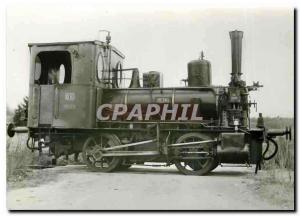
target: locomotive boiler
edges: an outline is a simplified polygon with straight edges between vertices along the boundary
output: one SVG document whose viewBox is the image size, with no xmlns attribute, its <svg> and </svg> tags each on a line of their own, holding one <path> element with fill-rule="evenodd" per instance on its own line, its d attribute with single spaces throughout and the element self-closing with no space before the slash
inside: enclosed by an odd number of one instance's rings
<svg viewBox="0 0 300 216">
<path fill-rule="evenodd" d="M 241 77 L 242 43 L 243 31 L 230 31 L 232 68 L 229 86 L 211 86 L 211 63 L 205 59 L 202 51 L 200 59 L 194 60 L 188 63 L 188 77 L 185 81 L 188 86 L 163 88 L 162 83 L 162 73 L 155 71 L 144 73 L 141 80 L 138 68 L 123 68 L 124 55 L 110 44 L 111 36 L 107 35 L 106 42 L 92 41 L 57 43 L 39 43 L 29 44 L 30 52 L 30 90 L 27 128 L 16 127 L 11 123 L 8 128 L 8 135 L 13 136 L 15 132 L 21 132 L 28 131 L 27 148 L 41 152 L 43 148 L 49 147 L 49 155 L 53 156 L 54 165 L 58 156 L 82 153 L 83 158 L 89 169 L 107 172 L 128 168 L 133 164 L 142 164 L 146 162 L 160 162 L 168 166 L 174 164 L 182 174 L 195 175 L 203 175 L 213 170 L 221 163 L 244 164 L 256 164 L 256 172 L 263 159 L 270 159 L 276 154 L 278 146 L 274 138 L 285 135 L 291 139 L 291 129 L 274 130 L 265 128 L 261 113 L 255 128 L 250 126 L 250 108 L 252 104 L 248 98 L 249 92 L 262 87 L 258 82 L 248 87 Z M 263 143 L 275 145 L 275 150 L 267 158 L 266 153 L 270 148 L 263 149 Z M 125 76 L 128 72 L 132 74 L 129 85 L 125 87 Z"/>
</svg>

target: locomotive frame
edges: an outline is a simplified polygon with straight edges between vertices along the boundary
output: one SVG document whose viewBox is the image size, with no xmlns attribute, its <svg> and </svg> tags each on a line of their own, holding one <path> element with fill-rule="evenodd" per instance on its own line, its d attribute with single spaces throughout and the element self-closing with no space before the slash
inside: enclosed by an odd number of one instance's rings
<svg viewBox="0 0 300 216">
<path fill-rule="evenodd" d="M 53 165 L 61 155 L 66 155 L 82 153 L 84 161 L 90 169 L 106 172 L 128 168 L 133 164 L 140 164 L 146 162 L 163 162 L 167 165 L 175 164 L 180 172 L 190 175 L 204 175 L 216 168 L 220 163 L 249 164 L 256 164 L 256 173 L 262 161 L 270 159 L 276 154 L 278 146 L 274 138 L 285 135 L 291 139 L 291 129 L 274 130 L 265 128 L 261 113 L 256 127 L 252 128 L 250 124 L 250 106 L 254 104 L 248 101 L 248 93 L 261 87 L 258 82 L 249 87 L 241 78 L 241 56 L 243 32 L 235 30 L 230 33 L 232 52 L 232 67 L 231 80 L 228 86 L 210 86 L 210 63 L 202 58 L 189 63 L 188 87 L 161 88 L 157 82 L 151 83 L 151 79 L 145 88 L 140 86 L 139 72 L 137 68 L 123 69 L 124 55 L 110 44 L 111 37 L 108 33 L 106 42 L 94 41 L 55 43 L 29 44 L 31 54 L 29 106 L 27 127 L 15 127 L 12 123 L 8 127 L 8 136 L 13 136 L 15 132 L 28 132 L 27 147 L 32 150 L 38 150 L 42 155 L 42 148 L 49 147 L 49 156 L 54 156 Z M 96 119 L 97 107 L 104 103 L 133 105 L 138 103 L 142 106 L 151 103 L 172 105 L 190 103 L 200 105 L 200 113 L 203 119 L 199 121 L 161 120 L 154 118 L 147 121 L 138 119 L 125 122 L 123 118 L 103 120 Z M 129 88 L 121 88 L 122 76 L 125 71 L 133 71 Z M 262 147 L 264 142 L 275 145 L 275 150 L 267 158 L 266 154 L 269 148 L 263 151 Z M 57 71 L 64 74 L 64 78 L 59 81 Z"/>
</svg>

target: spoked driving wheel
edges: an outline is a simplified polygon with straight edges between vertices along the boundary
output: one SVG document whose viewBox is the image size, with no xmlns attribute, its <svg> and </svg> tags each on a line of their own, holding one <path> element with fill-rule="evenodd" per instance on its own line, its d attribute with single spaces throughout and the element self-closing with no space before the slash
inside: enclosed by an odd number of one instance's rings
<svg viewBox="0 0 300 216">
<path fill-rule="evenodd" d="M 211 156 L 214 148 L 211 143 L 205 143 L 193 146 L 183 147 L 176 150 L 176 154 L 182 159 L 178 159 L 175 163 L 175 165 L 179 171 L 186 175 L 204 175 L 212 170 L 215 163 L 214 158 Z M 195 142 L 200 141 L 211 140 L 211 138 L 202 134 L 196 133 L 189 133 L 180 137 L 175 143 L 182 143 Z"/>
<path fill-rule="evenodd" d="M 106 148 L 118 145 L 122 144 L 121 143 L 117 136 L 112 134 L 101 134 L 101 135 L 90 137 L 86 140 L 85 144 L 84 144 L 82 152 L 83 158 L 88 167 L 95 171 L 108 172 L 110 172 L 118 168 L 122 160 L 120 157 L 115 157 L 111 156 L 107 157 L 103 155 L 103 149 Z"/>
</svg>

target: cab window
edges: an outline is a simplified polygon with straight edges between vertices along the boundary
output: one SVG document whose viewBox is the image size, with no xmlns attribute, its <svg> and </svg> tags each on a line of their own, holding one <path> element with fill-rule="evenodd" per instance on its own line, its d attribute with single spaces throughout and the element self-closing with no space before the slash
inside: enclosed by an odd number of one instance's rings
<svg viewBox="0 0 300 216">
<path fill-rule="evenodd" d="M 58 71 L 58 83 L 60 84 L 64 84 L 65 82 L 65 76 L 66 78 L 65 73 L 65 68 L 64 64 L 61 64 Z"/>
<path fill-rule="evenodd" d="M 62 84 L 71 83 L 71 57 L 69 52 L 65 51 L 43 51 L 45 52 L 40 52 L 36 57 L 35 62 L 34 75 L 35 83 L 38 84 L 43 85 Z"/>
</svg>

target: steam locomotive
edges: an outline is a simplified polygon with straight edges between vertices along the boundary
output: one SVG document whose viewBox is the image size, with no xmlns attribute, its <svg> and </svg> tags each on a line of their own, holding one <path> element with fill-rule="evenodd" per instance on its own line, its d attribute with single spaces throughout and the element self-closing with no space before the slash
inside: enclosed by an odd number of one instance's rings
<svg viewBox="0 0 300 216">
<path fill-rule="evenodd" d="M 28 132 L 27 147 L 32 150 L 36 150 L 41 153 L 43 148 L 48 147 L 54 163 L 58 157 L 64 155 L 77 154 L 81 152 L 86 165 L 92 170 L 107 172 L 128 168 L 133 164 L 142 164 L 146 162 L 160 162 L 168 166 L 174 164 L 182 174 L 193 175 L 204 175 L 216 168 L 221 163 L 244 164 L 256 164 L 256 173 L 263 159 L 270 159 L 276 154 L 278 146 L 274 138 L 285 135 L 287 139 L 291 139 L 291 129 L 268 129 L 264 126 L 262 114 L 259 115 L 256 127 L 250 127 L 250 107 L 255 104 L 249 101 L 248 96 L 250 92 L 262 87 L 258 82 L 248 87 L 241 77 L 242 43 L 243 31 L 230 31 L 232 62 L 232 67 L 230 83 L 226 86 L 211 86 L 211 63 L 204 59 L 203 52 L 200 58 L 188 63 L 188 76 L 185 87 L 162 87 L 162 74 L 155 71 L 144 73 L 141 79 L 138 68 L 123 68 L 124 55 L 110 44 L 111 39 L 109 31 L 105 42 L 99 41 L 68 42 L 54 43 L 35 43 L 29 44 L 30 52 L 30 86 L 27 128 L 9 125 L 7 131 L 9 136 L 13 136 L 17 132 Z M 125 86 L 125 75 L 131 74 L 129 86 Z M 274 151 L 266 155 L 270 145 L 274 145 Z M 267 143 L 267 148 L 263 152 L 263 143 Z"/>
</svg>

